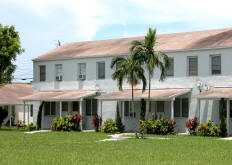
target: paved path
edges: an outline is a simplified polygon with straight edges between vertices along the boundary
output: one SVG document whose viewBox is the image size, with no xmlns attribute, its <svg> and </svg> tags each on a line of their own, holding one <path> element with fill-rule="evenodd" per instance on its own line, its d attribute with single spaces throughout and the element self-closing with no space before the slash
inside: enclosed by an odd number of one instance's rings
<svg viewBox="0 0 232 165">
<path fill-rule="evenodd" d="M 36 131 L 24 132 L 26 134 L 31 134 L 45 132 L 51 132 L 51 130 L 38 130 L 40 131 Z"/>
</svg>

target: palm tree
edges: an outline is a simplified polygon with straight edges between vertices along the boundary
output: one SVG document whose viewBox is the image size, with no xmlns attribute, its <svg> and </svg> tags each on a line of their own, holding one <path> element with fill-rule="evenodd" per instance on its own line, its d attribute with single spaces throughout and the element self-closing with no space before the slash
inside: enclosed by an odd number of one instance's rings
<svg viewBox="0 0 232 165">
<path fill-rule="evenodd" d="M 168 56 L 164 53 L 160 51 L 155 51 L 154 48 L 157 42 L 156 41 L 156 29 L 152 29 L 150 27 L 144 41 L 140 41 L 136 40 L 132 41 L 130 50 L 134 56 L 139 62 L 140 60 L 140 64 L 145 64 L 148 74 L 149 88 L 148 86 L 149 92 L 148 90 L 149 111 L 151 111 L 150 91 L 151 89 L 151 78 L 153 77 L 155 68 L 156 68 L 160 69 L 161 73 L 159 78 L 161 82 L 162 81 L 166 78 L 166 71 L 169 67 L 170 63 Z"/>
<path fill-rule="evenodd" d="M 134 86 L 136 86 L 139 82 L 141 79 L 143 84 L 142 91 L 145 91 L 146 87 L 146 79 L 144 75 L 144 70 L 140 64 L 139 61 L 135 60 L 134 56 L 132 55 L 131 55 L 128 57 L 117 56 L 112 59 L 110 67 L 113 69 L 117 64 L 119 64 L 119 68 L 118 66 L 112 75 L 112 78 L 113 80 L 117 80 L 117 82 L 119 90 L 123 90 L 124 89 L 122 87 L 124 79 L 125 81 L 126 79 L 131 86 L 132 92 L 131 94 L 132 98 L 132 106 L 134 121 L 134 129 L 136 136 L 136 138 L 138 138 L 136 130 L 136 124 L 134 106 Z"/>
</svg>

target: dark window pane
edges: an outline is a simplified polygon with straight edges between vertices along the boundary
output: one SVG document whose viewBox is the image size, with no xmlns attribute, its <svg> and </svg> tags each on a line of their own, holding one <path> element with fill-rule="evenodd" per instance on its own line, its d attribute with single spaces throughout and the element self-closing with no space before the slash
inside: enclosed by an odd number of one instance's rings
<svg viewBox="0 0 232 165">
<path fill-rule="evenodd" d="M 33 104 L 31 104 L 30 107 L 30 116 L 33 117 Z"/>
<path fill-rule="evenodd" d="M 189 76 L 194 76 L 198 75 L 198 58 L 196 57 L 190 57 L 188 58 L 189 60 Z"/>
<path fill-rule="evenodd" d="M 212 74 L 221 74 L 221 56 L 212 56 L 211 58 L 211 62 L 212 64 L 211 63 L 212 70 Z"/>
<path fill-rule="evenodd" d="M 62 102 L 62 111 L 68 111 L 68 102 Z"/>
<path fill-rule="evenodd" d="M 93 99 L 92 102 L 92 115 L 97 115 L 97 99 Z"/>
<path fill-rule="evenodd" d="M 164 102 L 162 101 L 157 101 L 157 112 L 164 112 Z"/>
<path fill-rule="evenodd" d="M 129 101 L 125 101 L 124 104 L 124 112 L 125 116 L 129 116 L 129 110 L 130 112 L 129 107 Z"/>
<path fill-rule="evenodd" d="M 98 63 L 98 79 L 105 79 L 105 63 Z"/>
<path fill-rule="evenodd" d="M 86 115 L 91 115 L 91 101 L 92 100 L 88 99 L 86 101 Z"/>
<path fill-rule="evenodd" d="M 45 81 L 46 79 L 46 67 L 47 66 L 43 65 L 41 66 L 40 67 L 40 81 Z"/>
<path fill-rule="evenodd" d="M 189 105 L 188 98 L 183 98 L 182 101 L 182 117 L 188 117 L 188 110 L 189 112 L 188 108 L 189 110 Z"/>
<path fill-rule="evenodd" d="M 166 76 L 174 76 L 174 58 L 170 58 L 169 61 L 170 59 L 170 65 L 166 72 Z"/>
<path fill-rule="evenodd" d="M 79 103 L 80 102 L 77 101 L 73 102 L 73 107 L 72 111 L 76 111 L 79 112 Z"/>
<path fill-rule="evenodd" d="M 175 99 L 174 104 L 174 117 L 180 117 L 180 99 Z"/>
<path fill-rule="evenodd" d="M 50 115 L 50 102 L 45 102 L 45 104 L 44 109 L 45 107 L 44 111 L 44 115 Z"/>
<path fill-rule="evenodd" d="M 56 113 L 56 103 L 55 102 L 51 102 L 51 115 L 55 115 Z"/>
</svg>

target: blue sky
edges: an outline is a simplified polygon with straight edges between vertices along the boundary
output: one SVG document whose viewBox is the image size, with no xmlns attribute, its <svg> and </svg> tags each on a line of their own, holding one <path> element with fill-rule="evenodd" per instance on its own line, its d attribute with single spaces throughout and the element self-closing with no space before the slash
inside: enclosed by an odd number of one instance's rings
<svg viewBox="0 0 232 165">
<path fill-rule="evenodd" d="M 31 60 L 47 51 L 56 47 L 57 39 L 62 43 L 80 41 L 127 37 L 145 35 L 149 27 L 156 28 L 159 34 L 164 33 L 169 33 L 210 29 L 225 28 L 232 27 L 232 11 L 231 9 L 232 3 L 228 0 L 213 1 L 211 0 L 126 0 L 40 0 L 0 0 L 0 23 L 4 25 L 15 25 L 16 29 L 20 34 L 22 45 L 26 51 L 18 57 L 16 63 L 18 67 L 14 74 L 17 82 L 21 78 L 32 78 L 33 65 Z"/>
</svg>

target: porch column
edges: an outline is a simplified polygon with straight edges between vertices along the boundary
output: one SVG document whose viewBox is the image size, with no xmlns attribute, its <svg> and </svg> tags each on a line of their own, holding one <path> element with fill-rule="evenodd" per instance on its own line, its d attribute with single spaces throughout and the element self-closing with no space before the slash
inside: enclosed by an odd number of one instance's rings
<svg viewBox="0 0 232 165">
<path fill-rule="evenodd" d="M 62 118 L 62 101 L 60 101 L 60 118 Z"/>
<path fill-rule="evenodd" d="M 201 124 L 201 101 L 202 100 L 198 99 L 198 114 L 199 112 L 198 116 L 199 124 Z"/>
<path fill-rule="evenodd" d="M 80 122 L 80 129 L 83 130 L 83 121 L 82 120 L 83 120 L 83 116 L 82 105 L 83 99 L 81 98 L 79 102 L 79 110 L 80 114 L 82 117 L 82 119 Z"/>
<path fill-rule="evenodd" d="M 171 101 L 171 120 L 174 120 L 174 102 L 175 98 L 174 97 Z"/>
<path fill-rule="evenodd" d="M 230 121 L 229 122 L 230 118 L 230 101 L 228 98 L 227 103 L 227 134 L 229 137 L 229 131 L 230 133 L 229 129 Z"/>
<path fill-rule="evenodd" d="M 12 105 L 9 105 L 9 111 L 10 123 L 10 128 L 12 125 L 11 121 L 12 115 Z"/>
<path fill-rule="evenodd" d="M 125 123 L 125 115 L 124 110 L 125 112 L 124 107 L 124 101 L 121 101 L 122 105 L 122 121 L 124 125 Z"/>
<path fill-rule="evenodd" d="M 23 120 L 24 126 L 25 124 L 25 101 L 23 102 L 24 104 L 24 109 Z"/>
<path fill-rule="evenodd" d="M 29 118 L 30 106 L 28 104 L 28 126 L 29 124 Z"/>
</svg>

